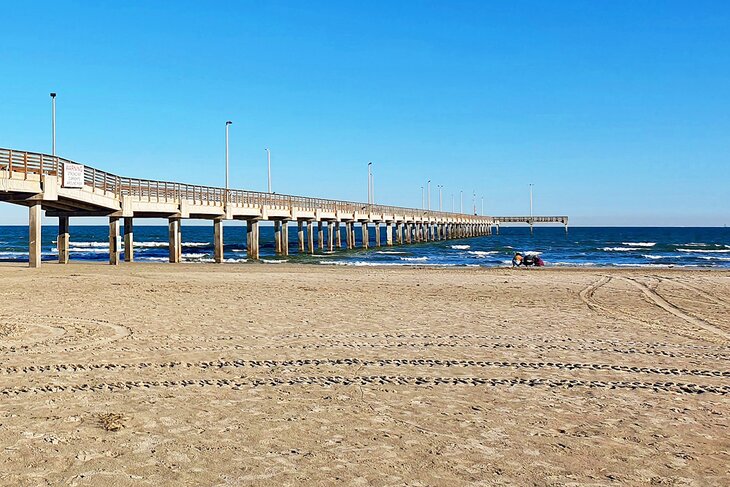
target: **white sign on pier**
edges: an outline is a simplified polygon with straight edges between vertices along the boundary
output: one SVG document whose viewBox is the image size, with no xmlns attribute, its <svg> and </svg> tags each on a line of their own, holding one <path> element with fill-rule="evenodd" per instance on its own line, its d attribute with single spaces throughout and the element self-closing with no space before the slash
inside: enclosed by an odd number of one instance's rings
<svg viewBox="0 0 730 487">
<path fill-rule="evenodd" d="M 63 162 L 63 182 L 62 186 L 65 188 L 83 188 L 84 184 L 84 165 L 67 162 Z"/>
</svg>

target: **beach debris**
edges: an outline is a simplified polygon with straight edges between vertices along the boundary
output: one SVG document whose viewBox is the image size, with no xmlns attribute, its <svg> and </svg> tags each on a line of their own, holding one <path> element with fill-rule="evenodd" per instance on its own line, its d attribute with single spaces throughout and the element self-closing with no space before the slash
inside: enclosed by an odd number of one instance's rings
<svg viewBox="0 0 730 487">
<path fill-rule="evenodd" d="M 116 413 L 104 413 L 98 415 L 99 423 L 101 427 L 105 430 L 115 432 L 127 426 L 124 423 L 125 418 L 123 415 Z"/>
</svg>

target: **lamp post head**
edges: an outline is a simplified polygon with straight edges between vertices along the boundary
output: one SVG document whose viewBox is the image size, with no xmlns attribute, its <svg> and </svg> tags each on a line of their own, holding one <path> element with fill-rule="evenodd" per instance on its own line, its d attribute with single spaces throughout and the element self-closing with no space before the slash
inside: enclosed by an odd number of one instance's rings
<svg viewBox="0 0 730 487">
<path fill-rule="evenodd" d="M 226 123 L 226 127 L 227 126 L 232 124 L 232 121 L 227 121 Z"/>
<path fill-rule="evenodd" d="M 53 99 L 54 98 L 56 97 L 56 93 L 55 92 L 51 92 L 50 95 Z"/>
</svg>

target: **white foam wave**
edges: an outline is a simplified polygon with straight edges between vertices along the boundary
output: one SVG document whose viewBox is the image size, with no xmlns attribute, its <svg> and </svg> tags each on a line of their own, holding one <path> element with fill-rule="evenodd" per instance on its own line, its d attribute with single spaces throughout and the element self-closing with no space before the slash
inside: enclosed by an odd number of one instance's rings
<svg viewBox="0 0 730 487">
<path fill-rule="evenodd" d="M 280 264 L 288 262 L 288 260 L 281 260 L 265 259 L 261 259 L 261 262 L 269 264 Z"/>
<path fill-rule="evenodd" d="M 690 249 L 680 248 L 676 250 L 680 251 L 678 252 L 695 253 L 730 253 L 730 248 L 726 249 L 718 249 L 714 250 L 706 249 Z"/>
<path fill-rule="evenodd" d="M 210 246 L 211 244 L 207 242 L 183 242 L 182 245 L 184 247 L 203 247 Z"/>
<path fill-rule="evenodd" d="M 72 245 L 77 248 L 104 248 L 108 249 L 109 247 L 109 243 L 107 242 L 78 242 L 72 241 L 71 244 Z"/>
<path fill-rule="evenodd" d="M 656 242 L 622 242 L 623 245 L 626 245 L 632 247 L 654 247 L 656 244 Z"/>
<path fill-rule="evenodd" d="M 419 265 L 419 264 L 403 262 L 379 262 L 357 261 L 328 261 L 319 261 L 319 264 L 326 265 L 351 266 L 360 267 L 373 267 L 396 266 L 406 267 Z M 460 265 L 456 264 L 442 263 L 438 264 L 428 264 L 429 267 L 456 267 Z"/>
<path fill-rule="evenodd" d="M 428 257 L 424 257 L 401 257 L 401 260 L 406 261 L 424 261 L 428 260 Z"/>
<path fill-rule="evenodd" d="M 76 253 L 99 254 L 105 254 L 110 252 L 108 246 L 105 248 L 83 248 L 70 247 L 69 250 L 70 253 Z M 57 248 L 51 249 L 55 252 L 59 252 Z"/>
<path fill-rule="evenodd" d="M 241 253 L 246 252 L 246 250 L 240 249 L 233 249 L 232 252 L 237 253 Z"/>
<path fill-rule="evenodd" d="M 726 257 L 706 256 L 698 256 L 698 258 L 705 260 L 725 261 L 730 261 L 730 257 Z"/>
<path fill-rule="evenodd" d="M 467 253 L 471 255 L 474 255 L 478 257 L 484 257 L 490 255 L 498 254 L 498 251 L 468 251 Z"/>
<path fill-rule="evenodd" d="M 597 266 L 597 264 L 592 262 L 577 263 L 573 262 L 557 262 L 548 264 L 549 266 L 553 266 L 564 267 L 562 266 L 571 267 L 575 266 L 582 267 L 590 267 Z"/>
<path fill-rule="evenodd" d="M 472 247 L 469 245 L 451 245 L 451 248 L 457 250 L 466 250 Z"/>
<path fill-rule="evenodd" d="M 640 248 L 636 247 L 604 247 L 600 249 L 600 250 L 608 252 L 621 252 L 634 251 L 641 250 Z"/>
<path fill-rule="evenodd" d="M 181 258 L 188 259 L 200 259 L 205 257 L 209 255 L 205 253 L 183 253 Z"/>
<path fill-rule="evenodd" d="M 377 251 L 375 252 L 379 254 L 394 255 L 400 255 L 407 254 L 407 252 L 399 251 Z"/>
<path fill-rule="evenodd" d="M 165 241 L 166 242 L 156 241 L 138 241 L 140 242 L 134 241 L 134 247 L 145 248 L 165 248 L 169 247 L 169 242 Z"/>
</svg>

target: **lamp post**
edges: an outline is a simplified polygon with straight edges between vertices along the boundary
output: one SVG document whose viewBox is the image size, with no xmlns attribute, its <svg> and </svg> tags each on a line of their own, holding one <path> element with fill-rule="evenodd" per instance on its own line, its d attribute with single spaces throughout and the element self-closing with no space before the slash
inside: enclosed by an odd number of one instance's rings
<svg viewBox="0 0 730 487">
<path fill-rule="evenodd" d="M 530 194 L 530 218 L 532 221 L 533 213 L 533 188 L 534 184 L 532 183 L 529 184 Z"/>
<path fill-rule="evenodd" d="M 440 185 L 438 186 L 439 190 L 439 211 L 442 211 L 442 193 L 443 185 Z"/>
<path fill-rule="evenodd" d="M 484 196 L 482 196 L 481 199 L 481 215 L 484 216 Z"/>
<path fill-rule="evenodd" d="M 271 171 L 271 162 L 270 149 L 266 147 L 265 151 L 267 152 L 267 157 L 268 177 L 268 193 L 272 193 Z"/>
<path fill-rule="evenodd" d="M 461 190 L 460 193 L 460 213 L 464 214 L 463 213 L 463 190 Z"/>
<path fill-rule="evenodd" d="M 476 194 L 474 190 L 473 192 L 473 210 L 472 214 L 475 215 L 477 214 L 476 207 Z"/>
<path fill-rule="evenodd" d="M 431 208 L 431 204 L 430 191 L 431 180 L 428 180 L 427 183 L 427 208 L 430 212 Z"/>
<path fill-rule="evenodd" d="M 229 127 L 232 123 L 231 121 L 227 121 L 225 125 L 225 145 L 226 143 L 225 152 L 225 180 L 226 198 L 227 198 L 229 187 Z"/>
<path fill-rule="evenodd" d="M 368 204 L 372 204 L 372 162 L 368 162 L 368 188 L 367 192 Z"/>
<path fill-rule="evenodd" d="M 55 156 L 56 154 L 56 92 L 50 93 L 52 104 L 52 155 Z"/>
<path fill-rule="evenodd" d="M 426 209 L 425 208 L 425 203 L 424 188 L 425 187 L 421 186 L 422 198 L 422 210 Z"/>
</svg>

